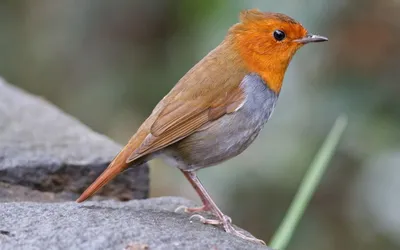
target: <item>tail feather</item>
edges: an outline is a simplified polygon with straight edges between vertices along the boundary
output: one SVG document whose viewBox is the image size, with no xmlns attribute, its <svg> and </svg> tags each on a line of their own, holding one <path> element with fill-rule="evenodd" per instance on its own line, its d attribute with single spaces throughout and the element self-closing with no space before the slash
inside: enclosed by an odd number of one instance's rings
<svg viewBox="0 0 400 250">
<path fill-rule="evenodd" d="M 99 177 L 86 189 L 76 201 L 77 202 L 79 203 L 84 201 L 89 198 L 93 195 L 100 189 L 109 182 L 116 176 L 127 168 L 131 165 L 126 163 L 127 156 L 130 156 L 126 154 L 127 150 L 123 149 L 115 158 Z"/>
</svg>

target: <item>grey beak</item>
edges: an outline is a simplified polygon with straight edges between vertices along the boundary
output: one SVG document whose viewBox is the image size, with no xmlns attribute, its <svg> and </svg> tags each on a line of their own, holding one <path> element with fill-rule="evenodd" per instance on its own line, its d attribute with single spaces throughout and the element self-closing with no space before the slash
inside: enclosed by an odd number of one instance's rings
<svg viewBox="0 0 400 250">
<path fill-rule="evenodd" d="M 319 42 L 323 42 L 328 41 L 328 38 L 322 36 L 310 34 L 306 34 L 308 35 L 303 38 L 294 40 L 296 42 L 304 44 L 311 43 Z"/>
</svg>

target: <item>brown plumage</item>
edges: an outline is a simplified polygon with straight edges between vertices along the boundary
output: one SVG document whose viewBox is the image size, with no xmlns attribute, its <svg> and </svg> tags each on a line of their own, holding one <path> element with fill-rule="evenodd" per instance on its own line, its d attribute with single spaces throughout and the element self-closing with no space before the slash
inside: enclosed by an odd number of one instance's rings
<svg viewBox="0 0 400 250">
<path fill-rule="evenodd" d="M 209 210 L 217 216 L 218 220 L 209 220 L 202 218 L 203 223 L 222 224 L 226 231 L 247 239 L 254 240 L 236 231 L 231 225 L 230 219 L 222 213 L 208 195 L 195 175 L 195 170 L 213 165 L 238 155 L 253 141 L 272 112 L 279 94 L 286 69 L 292 57 L 299 48 L 306 43 L 328 40 L 323 37 L 310 35 L 299 23 L 286 15 L 274 13 L 264 13 L 257 10 L 248 10 L 241 13 L 240 18 L 241 22 L 231 27 L 224 41 L 184 75 L 170 92 L 162 99 L 136 133 L 96 181 L 79 197 L 78 202 L 84 201 L 123 170 L 129 167 L 139 166 L 157 156 L 162 156 L 182 171 L 199 194 L 204 204 L 202 208 L 185 209 L 189 212 Z"/>
</svg>

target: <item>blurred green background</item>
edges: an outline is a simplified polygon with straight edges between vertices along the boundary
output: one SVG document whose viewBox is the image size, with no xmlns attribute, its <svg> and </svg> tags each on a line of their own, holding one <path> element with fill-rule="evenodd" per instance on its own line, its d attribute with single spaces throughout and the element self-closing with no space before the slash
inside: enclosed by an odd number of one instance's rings
<svg viewBox="0 0 400 250">
<path fill-rule="evenodd" d="M 191 67 L 222 40 L 228 28 L 237 21 L 240 9 L 251 8 L 285 13 L 298 20 L 312 32 L 330 37 L 328 43 L 309 45 L 299 51 L 289 67 L 280 100 L 272 118 L 254 144 L 241 155 L 219 166 L 200 171 L 200 177 L 223 211 L 232 217 L 234 222 L 268 242 L 279 224 L 306 170 L 335 119 L 342 111 L 349 115 L 349 126 L 319 189 L 306 212 L 289 247 L 294 250 L 400 249 L 400 161 L 400 0 L 350 0 L 332 1 L 324 0 L 282 1 L 166 0 L 119 1 L 97 0 L 68 1 L 56 0 L 0 0 L 0 75 L 10 82 L 38 95 L 43 96 L 97 131 L 105 134 L 122 144 L 126 142 L 157 103 Z M 155 159 L 151 164 L 151 196 L 179 195 L 199 201 L 194 192 L 179 171 Z"/>
</svg>

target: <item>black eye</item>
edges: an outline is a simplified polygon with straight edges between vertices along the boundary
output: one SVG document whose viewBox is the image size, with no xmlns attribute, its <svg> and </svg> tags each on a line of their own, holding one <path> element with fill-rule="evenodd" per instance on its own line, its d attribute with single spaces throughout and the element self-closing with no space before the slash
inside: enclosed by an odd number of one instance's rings
<svg viewBox="0 0 400 250">
<path fill-rule="evenodd" d="M 282 41 L 286 36 L 284 32 L 280 30 L 275 30 L 273 34 L 275 39 L 278 41 Z"/>
</svg>

